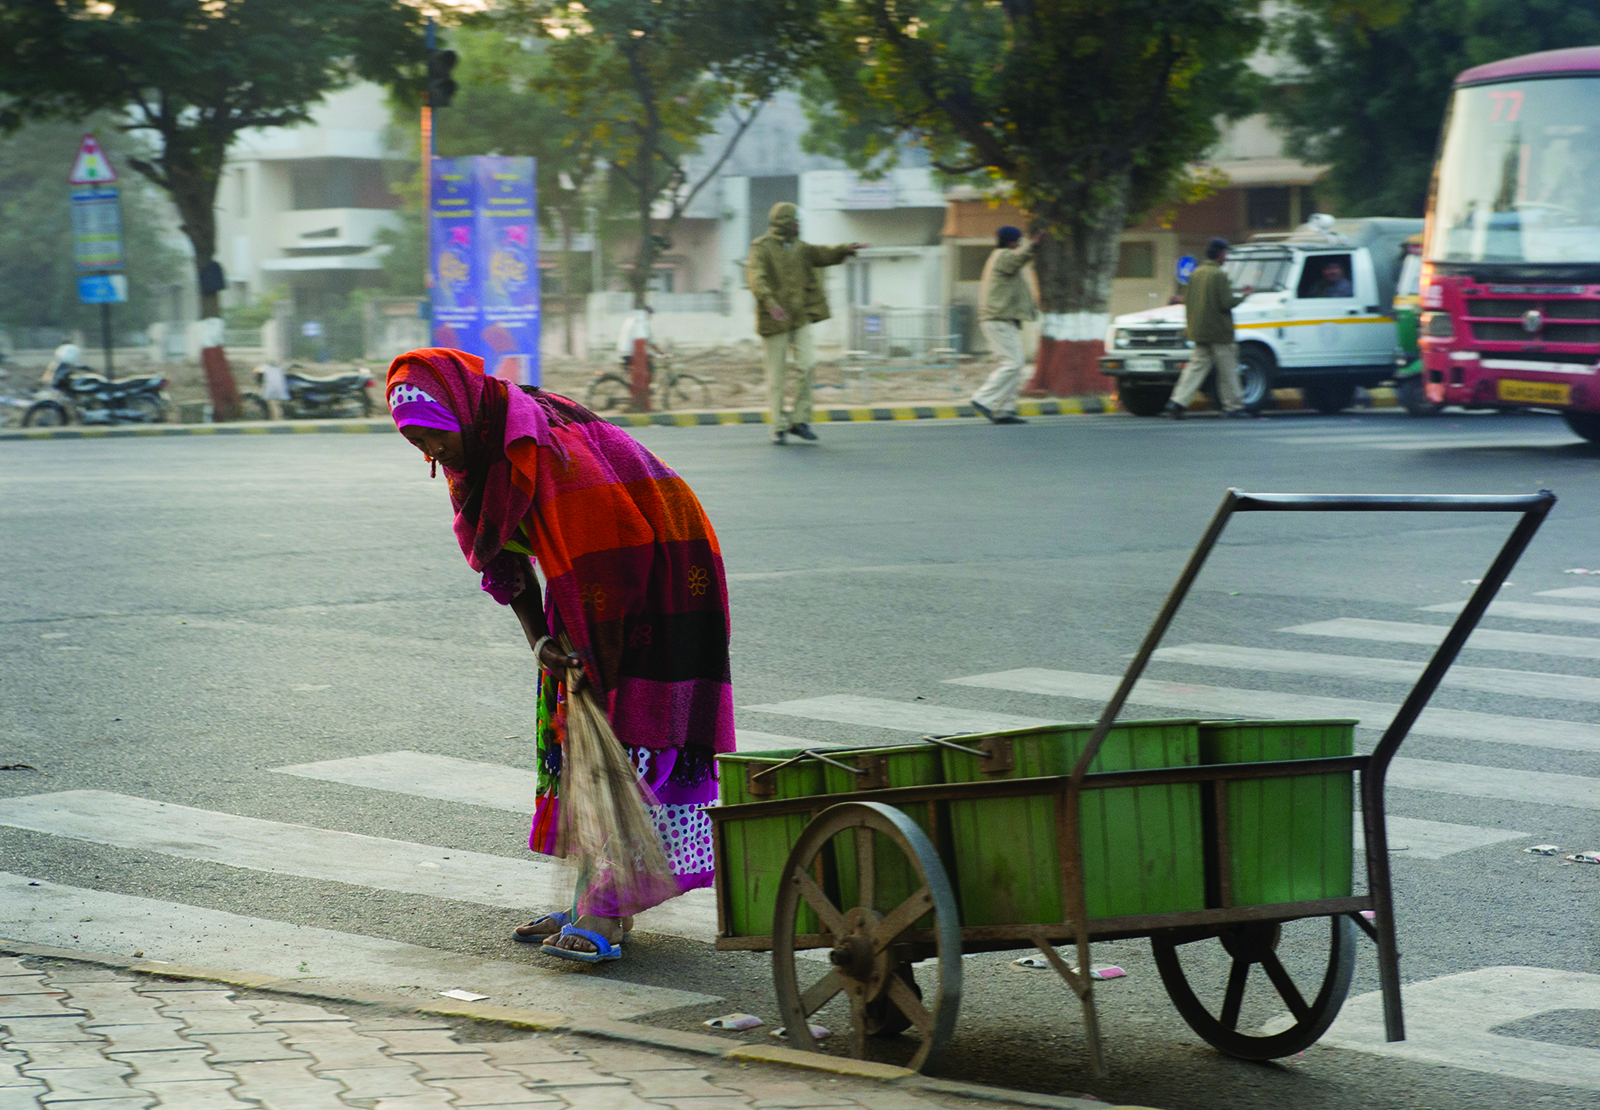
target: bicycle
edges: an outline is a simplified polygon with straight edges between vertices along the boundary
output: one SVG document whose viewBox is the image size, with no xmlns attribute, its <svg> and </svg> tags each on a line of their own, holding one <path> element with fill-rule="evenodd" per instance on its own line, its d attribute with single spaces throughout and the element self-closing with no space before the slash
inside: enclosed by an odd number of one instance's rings
<svg viewBox="0 0 1600 1110">
<path fill-rule="evenodd" d="M 711 381 L 689 372 L 676 369 L 672 348 L 651 347 L 650 364 L 651 383 L 656 408 L 660 411 L 691 409 L 708 409 L 712 407 Z M 631 374 L 604 371 L 597 373 L 586 390 L 584 404 L 593 412 L 627 411 L 633 398 Z M 663 371 L 659 375 L 655 373 L 658 363 Z"/>
</svg>

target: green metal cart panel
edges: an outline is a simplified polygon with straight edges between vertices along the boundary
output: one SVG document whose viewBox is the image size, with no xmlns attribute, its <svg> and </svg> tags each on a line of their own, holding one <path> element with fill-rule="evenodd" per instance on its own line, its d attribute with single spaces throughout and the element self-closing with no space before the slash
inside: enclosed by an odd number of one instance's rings
<svg viewBox="0 0 1600 1110">
<path fill-rule="evenodd" d="M 1354 789 L 1352 772 L 1287 778 L 1232 781 L 1225 786 L 1227 865 L 1233 906 L 1260 905 L 1351 896 L 1353 889 L 1353 847 Z M 1273 721 L 1203 722 L 1200 726 L 1200 754 L 1207 765 L 1350 756 L 1353 752 L 1354 720 Z M 1222 903 L 1216 890 L 1211 899 L 1215 906 Z"/>
<path fill-rule="evenodd" d="M 812 818 L 809 812 L 725 822 L 721 827 L 727 936 L 769 936 L 773 931 L 773 914 L 777 885 L 790 850 Z M 728 805 L 824 794 L 823 764 L 811 759 L 780 766 L 801 753 L 797 750 L 747 754 L 731 753 L 718 756 L 720 804 Z M 771 768 L 780 768 L 765 779 L 772 784 L 772 793 L 751 794 L 751 774 Z M 820 930 L 813 911 L 802 905 L 797 921 L 797 931 L 812 934 Z"/>
<path fill-rule="evenodd" d="M 1081 837 L 1089 919 L 1204 909 L 1206 901 L 1201 789 L 1197 784 L 1167 784 L 1086 791 L 1081 801 Z M 964 926 L 1028 924 L 1067 921 L 1058 848 L 1056 801 L 1054 796 L 949 802 L 956 880 Z M 1010 742 L 1011 768 L 985 772 L 981 755 L 941 748 L 947 783 L 1067 775 L 1090 739 L 1093 725 L 1053 725 L 951 740 L 973 748 L 981 742 Z M 1095 772 L 1194 766 L 1200 762 L 1198 721 L 1127 722 L 1113 727 L 1089 770 Z"/>
<path fill-rule="evenodd" d="M 942 784 L 944 780 L 941 752 L 932 745 L 921 744 L 828 753 L 829 757 L 864 771 L 859 775 L 828 764 L 822 767 L 826 792 L 836 794 L 865 790 Z M 873 858 L 876 875 L 873 909 L 884 914 L 916 892 L 921 885 L 909 860 L 882 833 L 874 834 Z M 947 804 L 931 802 L 898 807 L 928 834 L 950 874 L 954 875 Z M 841 906 L 859 906 L 858 861 L 851 852 L 839 850 L 843 844 L 835 844 L 834 861 Z"/>
</svg>

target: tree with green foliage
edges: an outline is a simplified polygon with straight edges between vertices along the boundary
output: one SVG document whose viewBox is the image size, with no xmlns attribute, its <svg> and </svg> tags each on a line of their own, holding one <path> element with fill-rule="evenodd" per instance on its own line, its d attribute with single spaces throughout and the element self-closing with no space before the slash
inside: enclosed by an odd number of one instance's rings
<svg viewBox="0 0 1600 1110">
<path fill-rule="evenodd" d="M 633 203 L 639 240 L 629 278 L 637 307 L 644 307 L 653 263 L 670 244 L 671 229 L 716 174 L 756 118 L 762 104 L 794 75 L 806 57 L 815 21 L 815 0 L 521 0 L 490 15 L 503 26 L 547 37 L 549 69 L 535 87 L 569 116 L 594 120 L 595 155 L 606 160 L 613 187 L 620 183 Z M 726 111 L 737 120 L 732 134 L 699 178 L 691 180 L 689 161 Z"/>
<path fill-rule="evenodd" d="M 1299 66 L 1273 92 L 1269 102 L 1276 121 L 1289 132 L 1291 153 L 1310 162 L 1331 164 L 1325 187 L 1341 215 L 1422 216 L 1441 124 L 1455 75 L 1472 66 L 1536 51 L 1600 42 L 1600 0 L 1300 0 L 1274 23 L 1273 42 Z"/>
<path fill-rule="evenodd" d="M 908 140 L 927 148 L 937 169 L 953 175 L 983 174 L 995 180 L 1047 235 L 1035 253 L 1046 327 L 1073 340 L 1097 339 L 1106 319 L 1121 233 L 1129 222 L 1169 197 L 1190 164 L 1218 139 L 1217 118 L 1242 116 L 1252 105 L 1258 82 L 1244 63 L 1264 32 L 1254 0 L 831 0 L 823 5 L 819 29 L 826 43 L 809 89 L 817 144 L 859 169 L 885 169 Z M 1085 346 L 1060 357 L 1081 363 L 1091 351 Z"/>
<path fill-rule="evenodd" d="M 153 136 L 154 153 L 127 163 L 170 195 L 192 247 L 197 273 L 214 260 L 216 250 L 215 197 L 229 146 L 242 130 L 303 124 L 323 95 L 362 79 L 392 84 L 418 82 L 423 58 L 419 11 L 398 0 L 12 0 L 0 6 L 0 130 L 13 130 L 29 119 L 80 119 L 99 110 L 123 114 L 122 129 Z M 201 316 L 219 316 L 218 295 L 202 292 Z"/>
<path fill-rule="evenodd" d="M 115 118 L 95 115 L 77 123 L 46 122 L 29 125 L 0 140 L 0 259 L 0 328 L 99 329 L 99 306 L 84 306 L 78 302 L 67 176 L 85 130 L 94 132 L 121 179 L 123 236 L 130 292 L 128 304 L 116 307 L 116 321 L 121 328 L 138 328 L 162 318 L 166 288 L 181 277 L 185 256 L 169 239 L 168 207 L 155 188 L 124 172 L 130 159 L 148 155 L 136 140 L 117 131 Z"/>
</svg>

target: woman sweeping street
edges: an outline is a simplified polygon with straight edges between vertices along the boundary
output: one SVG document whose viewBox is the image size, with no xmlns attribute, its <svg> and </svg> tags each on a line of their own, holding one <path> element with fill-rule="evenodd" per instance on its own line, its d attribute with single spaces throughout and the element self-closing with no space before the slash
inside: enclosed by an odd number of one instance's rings
<svg viewBox="0 0 1600 1110">
<path fill-rule="evenodd" d="M 688 485 L 629 435 L 568 399 L 484 375 L 482 359 L 458 351 L 433 347 L 402 354 L 389 368 L 386 390 L 399 431 L 447 476 L 458 540 L 470 566 L 482 574 L 483 589 L 518 615 L 539 665 L 536 754 L 539 783 L 529 847 L 539 853 L 563 855 L 560 785 L 568 722 L 568 675 L 582 674 L 628 756 L 672 875 L 668 881 L 628 884 L 581 872 L 571 910 L 551 909 L 512 933 L 516 940 L 541 944 L 549 955 L 588 962 L 618 958 L 633 915 L 672 896 L 713 883 L 711 828 L 703 809 L 716 801 L 715 754 L 734 750 L 727 595 L 720 549 L 707 517 Z M 534 565 L 547 583 L 541 605 Z"/>
</svg>

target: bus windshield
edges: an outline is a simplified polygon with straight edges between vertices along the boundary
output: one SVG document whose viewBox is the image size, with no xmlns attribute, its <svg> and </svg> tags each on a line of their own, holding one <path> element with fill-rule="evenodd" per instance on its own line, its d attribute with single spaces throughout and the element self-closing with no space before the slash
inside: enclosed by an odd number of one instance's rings
<svg viewBox="0 0 1600 1110">
<path fill-rule="evenodd" d="M 1542 263 L 1600 262 L 1600 78 L 1571 77 L 1517 81 L 1457 89 L 1448 113 L 1425 255 L 1431 262 Z"/>
<path fill-rule="evenodd" d="M 1251 247 L 1230 250 L 1223 266 L 1232 288 L 1237 291 L 1245 286 L 1251 286 L 1255 292 L 1275 291 L 1284 289 L 1292 255 L 1287 249 Z"/>
</svg>

